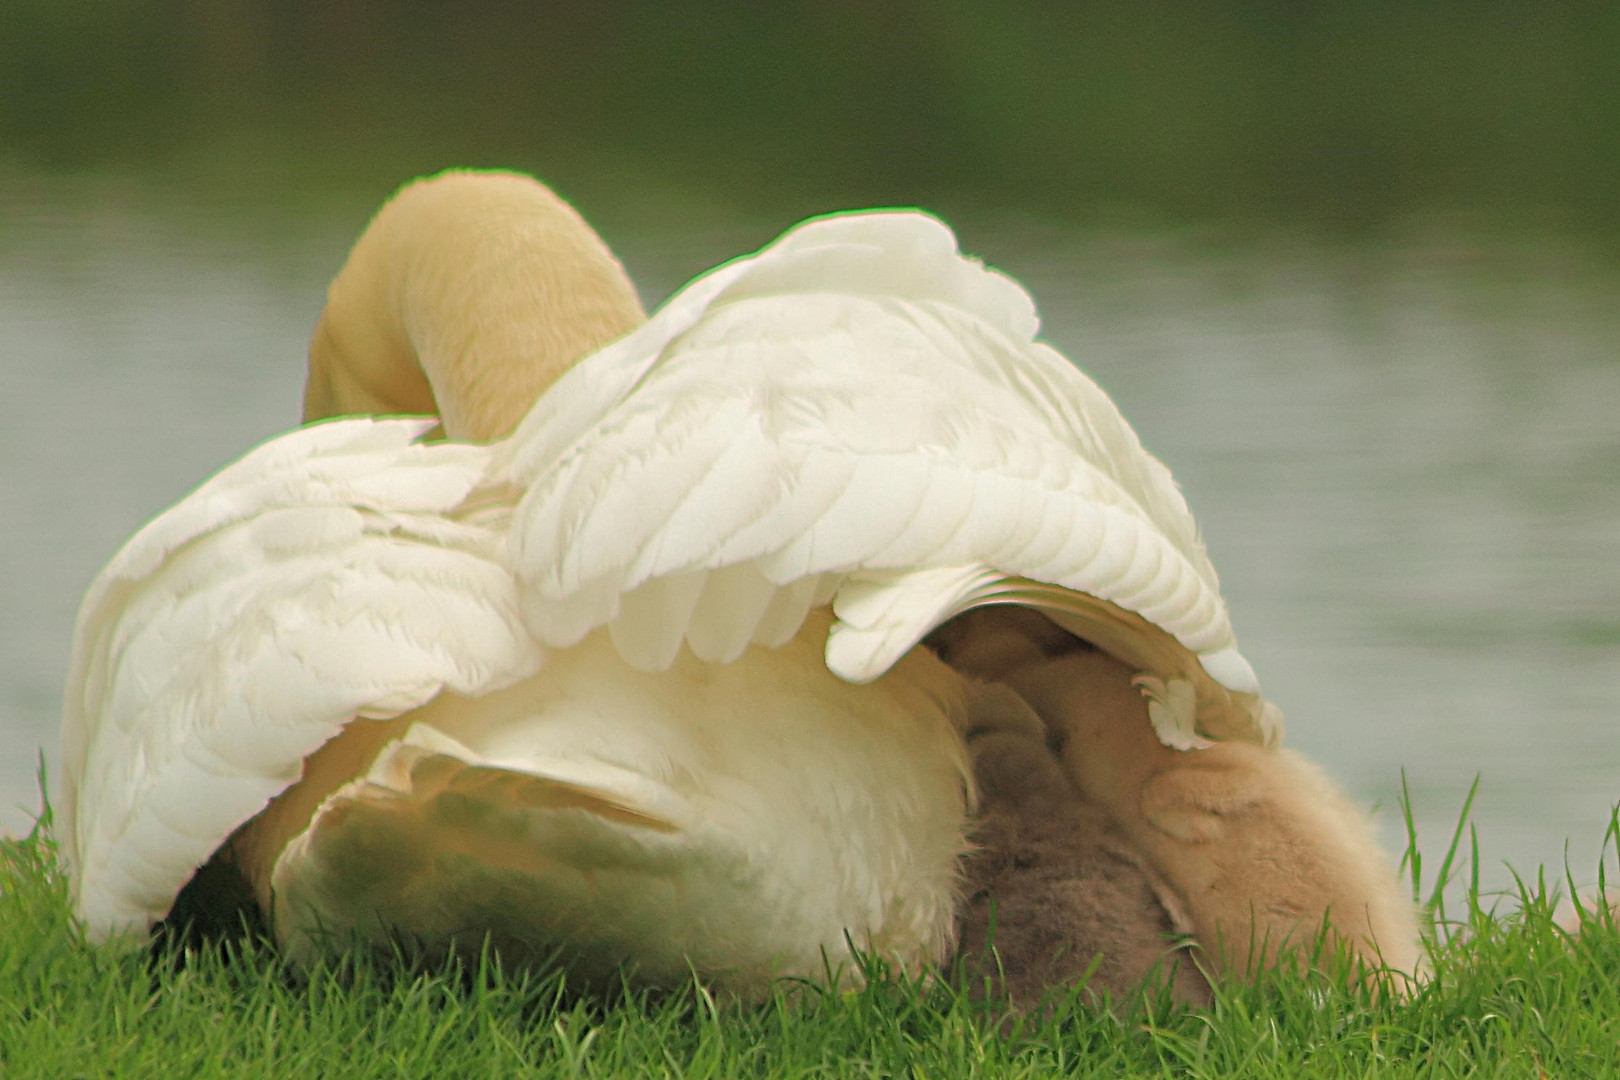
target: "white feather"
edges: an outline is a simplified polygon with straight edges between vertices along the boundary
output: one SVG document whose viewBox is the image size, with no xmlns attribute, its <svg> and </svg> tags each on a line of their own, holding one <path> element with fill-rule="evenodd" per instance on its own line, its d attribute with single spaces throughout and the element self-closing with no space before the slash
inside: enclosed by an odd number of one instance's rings
<svg viewBox="0 0 1620 1080">
<path fill-rule="evenodd" d="M 228 835 L 299 778 L 303 761 L 354 719 L 447 710 L 457 722 L 407 735 L 323 809 L 283 875 L 290 889 L 360 888 L 338 851 L 387 835 L 415 854 L 407 822 L 468 843 L 469 807 L 481 807 L 476 841 L 505 844 L 524 830 L 578 847 L 612 825 L 554 814 L 560 784 L 687 830 L 654 860 L 692 854 L 677 878 L 694 888 L 746 870 L 763 892 L 732 888 L 714 925 L 692 920 L 625 877 L 612 899 L 634 908 L 642 944 L 753 919 L 748 932 L 804 950 L 843 940 L 827 927 L 879 926 L 913 956 L 938 953 L 949 939 L 949 896 L 962 815 L 961 750 L 944 719 L 949 673 L 914 654 L 904 678 L 881 679 L 933 626 L 980 603 L 1026 603 L 1177 689 L 1174 734 L 1275 738 L 1277 720 L 1236 647 L 1215 577 L 1181 495 L 1099 387 L 1042 344 L 1032 301 L 1014 282 L 957 254 L 949 229 L 919 213 L 870 213 L 818 219 L 688 285 L 644 326 L 578 364 L 538 401 L 512 438 L 489 446 L 415 443 L 433 421 L 347 421 L 319 425 L 267 442 L 134 536 L 91 587 L 78 621 L 64 720 L 64 845 L 79 911 L 96 936 L 148 926 Z M 537 897 L 602 910 L 575 863 Z M 535 718 L 562 703 L 568 740 L 532 745 Z M 524 723 L 502 727 L 483 709 L 521 687 Z M 618 742 L 603 736 L 630 695 L 641 727 Z M 403 911 L 423 912 L 404 869 L 387 883 Z M 726 733 L 731 772 L 705 771 L 718 723 Z M 697 805 L 727 828 L 685 828 Z M 765 924 L 798 902 L 807 920 Z M 464 900 L 488 882 L 453 876 Z M 477 802 L 475 792 L 507 792 L 515 802 Z M 654 851 L 626 833 L 622 850 Z M 722 682 L 741 698 L 707 697 Z"/>
<path fill-rule="evenodd" d="M 179 887 L 233 830 L 298 777 L 302 761 L 355 715 L 391 715 L 419 705 L 447 686 L 464 693 L 484 693 L 532 673 L 542 657 L 522 625 L 513 582 L 495 558 L 499 540 L 484 529 L 453 521 L 453 511 L 478 480 L 487 451 L 480 448 L 412 445 L 422 422 L 358 420 L 316 426 L 276 439 L 229 467 L 134 537 L 95 581 L 80 612 L 64 710 L 62 836 L 82 915 L 96 934 L 143 927 L 167 909 Z"/>
<path fill-rule="evenodd" d="M 497 453 L 496 476 L 524 492 L 514 514 L 509 558 L 535 632 L 548 642 L 569 639 L 593 625 L 633 621 L 638 629 L 614 629 L 615 640 L 643 642 L 647 617 L 618 603 L 664 577 L 718 582 L 744 565 L 783 588 L 811 576 L 856 574 L 863 594 L 878 588 L 871 572 L 896 571 L 887 621 L 848 635 L 835 626 L 828 657 L 846 678 L 873 679 L 936 625 L 973 604 L 1084 594 L 1068 613 L 1071 628 L 1113 642 L 1136 615 L 1198 656 L 1226 657 L 1203 666 L 1160 646 L 1135 652 L 1160 657 L 1159 676 L 1188 678 L 1198 690 L 1199 713 L 1223 731 L 1260 739 L 1263 704 L 1237 650 L 1219 587 L 1185 503 L 1164 466 L 1146 453 L 1107 395 L 1056 352 L 1037 342 L 1033 304 L 1013 282 L 957 255 L 947 229 L 920 214 L 871 214 L 810 222 L 752 258 L 733 262 L 684 290 L 631 339 L 577 365 L 555 391 L 571 399 L 600 386 L 594 423 L 571 417 L 567 442 L 555 437 L 553 414 L 538 410 Z M 682 591 L 679 618 L 700 655 L 728 655 L 686 620 L 695 610 L 708 628 L 725 602 Z M 782 641 L 800 606 L 752 597 L 746 609 L 772 621 L 754 641 Z M 928 592 L 936 578 L 905 576 L 937 569 L 989 575 L 958 602 Z M 666 636 L 656 647 L 634 646 L 636 664 L 673 656 Z M 733 643 L 744 635 L 737 609 L 722 636 Z"/>
</svg>

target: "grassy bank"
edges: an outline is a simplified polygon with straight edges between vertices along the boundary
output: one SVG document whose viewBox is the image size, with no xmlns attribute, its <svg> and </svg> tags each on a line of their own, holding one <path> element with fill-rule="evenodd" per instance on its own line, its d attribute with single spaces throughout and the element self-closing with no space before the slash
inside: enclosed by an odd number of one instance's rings
<svg viewBox="0 0 1620 1080">
<path fill-rule="evenodd" d="M 39 835 L 0 842 L 0 1075 L 9 1080 L 68 1076 L 171 1077 L 748 1077 L 1204 1076 L 1281 1077 L 1455 1076 L 1594 1077 L 1620 1074 L 1620 933 L 1611 920 L 1588 920 L 1577 938 L 1558 928 L 1543 883 L 1528 883 L 1493 916 L 1473 894 L 1461 923 L 1437 922 L 1433 980 L 1403 1004 L 1316 976 L 1281 975 L 1267 985 L 1222 991 L 1212 1011 L 1197 1014 L 1145 1000 L 1111 1014 L 1070 993 L 1039 1018 L 1019 1017 L 998 1001 L 983 1002 L 948 981 L 922 987 L 881 978 L 847 996 L 800 989 L 756 1008 L 717 1004 L 697 989 L 661 1001 L 631 1000 L 610 1008 L 569 1001 L 553 980 L 508 978 L 489 965 L 469 973 L 415 972 L 389 964 L 358 963 L 295 978 L 267 948 L 253 944 L 155 957 L 121 955 L 85 944 L 73 923 L 51 841 Z"/>
</svg>

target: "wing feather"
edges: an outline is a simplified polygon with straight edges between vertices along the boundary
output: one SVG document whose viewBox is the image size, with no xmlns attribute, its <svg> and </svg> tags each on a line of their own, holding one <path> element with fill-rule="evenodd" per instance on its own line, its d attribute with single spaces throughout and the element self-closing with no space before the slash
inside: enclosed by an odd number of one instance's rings
<svg viewBox="0 0 1620 1080">
<path fill-rule="evenodd" d="M 1125 639 L 1147 626 L 1164 638 L 1135 651 L 1172 674 L 1189 667 L 1221 728 L 1261 738 L 1261 710 L 1195 524 L 1167 469 L 1146 452 L 1107 394 L 1058 353 L 1034 340 L 1039 328 L 1029 297 L 1012 281 L 959 255 L 948 229 L 921 214 L 847 215 L 808 223 L 761 252 L 698 281 L 634 335 L 638 359 L 620 347 L 581 362 L 558 386 L 568 396 L 601 386 L 592 420 L 570 417 L 566 441 L 553 430 L 557 413 L 536 411 L 497 457 L 496 476 L 521 491 L 508 555 L 537 635 L 553 642 L 563 612 L 570 637 L 606 622 L 634 664 L 671 662 L 682 637 L 700 656 L 732 656 L 741 640 L 782 641 L 805 612 L 799 581 L 844 581 L 844 596 L 897 589 L 883 616 L 862 626 L 836 626 L 828 661 L 845 678 L 873 678 L 940 622 L 978 602 L 1032 603 L 1065 611 L 1071 625 L 1126 651 Z M 652 584 L 663 579 L 684 583 L 673 593 Z M 1197 656 L 1237 658 L 1200 665 Z"/>
<path fill-rule="evenodd" d="M 709 572 L 686 633 L 686 640 L 698 658 L 714 663 L 730 663 L 738 658 L 764 626 L 768 609 L 777 592 L 777 586 L 765 578 L 752 562 L 740 562 Z"/>
<path fill-rule="evenodd" d="M 302 761 L 356 715 L 390 716 L 420 704 L 447 686 L 465 693 L 483 693 L 532 673 L 541 659 L 521 620 L 516 590 L 501 560 L 498 530 L 456 518 L 456 508 L 484 475 L 485 448 L 413 443 L 431 422 L 358 420 L 319 425 L 271 441 L 229 467 L 136 535 L 96 579 L 80 612 L 64 713 L 63 849 L 72 868 L 78 910 L 96 936 L 145 927 L 164 914 L 186 879 L 232 832 L 299 776 Z"/>
</svg>

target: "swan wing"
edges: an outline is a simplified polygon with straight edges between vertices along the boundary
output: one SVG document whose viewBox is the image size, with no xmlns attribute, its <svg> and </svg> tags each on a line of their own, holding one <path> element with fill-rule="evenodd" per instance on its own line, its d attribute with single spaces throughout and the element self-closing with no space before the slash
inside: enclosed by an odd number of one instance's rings
<svg viewBox="0 0 1620 1080">
<path fill-rule="evenodd" d="M 494 473 L 521 492 L 508 552 L 529 627 L 547 644 L 566 645 L 606 623 L 627 662 L 650 670 L 668 666 L 683 643 L 704 659 L 728 661 L 751 641 L 774 645 L 795 631 L 809 607 L 837 596 L 827 659 L 834 671 L 853 682 L 874 679 L 933 628 L 960 611 L 985 603 L 1033 603 L 1101 646 L 1168 678 L 1191 679 L 1200 689 L 1199 721 L 1214 733 L 1269 738 L 1252 671 L 1238 652 L 1219 586 L 1187 506 L 1166 468 L 1146 452 L 1107 394 L 1061 355 L 1035 340 L 1039 325 L 1031 299 L 1014 281 L 958 254 L 951 230 L 925 214 L 890 212 L 840 215 L 803 224 L 753 257 L 730 263 L 681 292 L 642 329 L 581 363 L 548 394 L 497 456 Z"/>
<path fill-rule="evenodd" d="M 413 708 L 446 687 L 474 694 L 523 678 L 539 664 L 539 653 L 521 623 L 511 579 L 498 558 L 505 511 L 463 505 L 486 466 L 487 448 L 414 442 L 434 421 L 348 420 L 309 427 L 271 440 L 221 472 L 133 537 L 93 582 L 78 616 L 63 724 L 64 786 L 61 834 L 79 913 L 96 937 L 146 927 L 166 912 L 179 888 L 234 830 L 299 777 L 301 762 L 356 715 L 385 717 Z"/>
</svg>

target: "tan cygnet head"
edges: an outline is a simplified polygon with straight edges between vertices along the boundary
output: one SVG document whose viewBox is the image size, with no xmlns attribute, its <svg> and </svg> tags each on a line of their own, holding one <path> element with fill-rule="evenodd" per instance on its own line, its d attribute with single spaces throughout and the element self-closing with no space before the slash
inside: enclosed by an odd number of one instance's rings
<svg viewBox="0 0 1620 1080">
<path fill-rule="evenodd" d="M 513 173 L 453 171 L 408 184 L 378 211 L 329 289 L 328 302 L 311 342 L 304 421 L 355 414 L 437 414 L 449 438 L 486 442 L 509 434 L 537 398 L 574 362 L 644 322 L 645 316 L 628 276 L 606 245 L 572 207 L 534 179 Z"/>
</svg>

